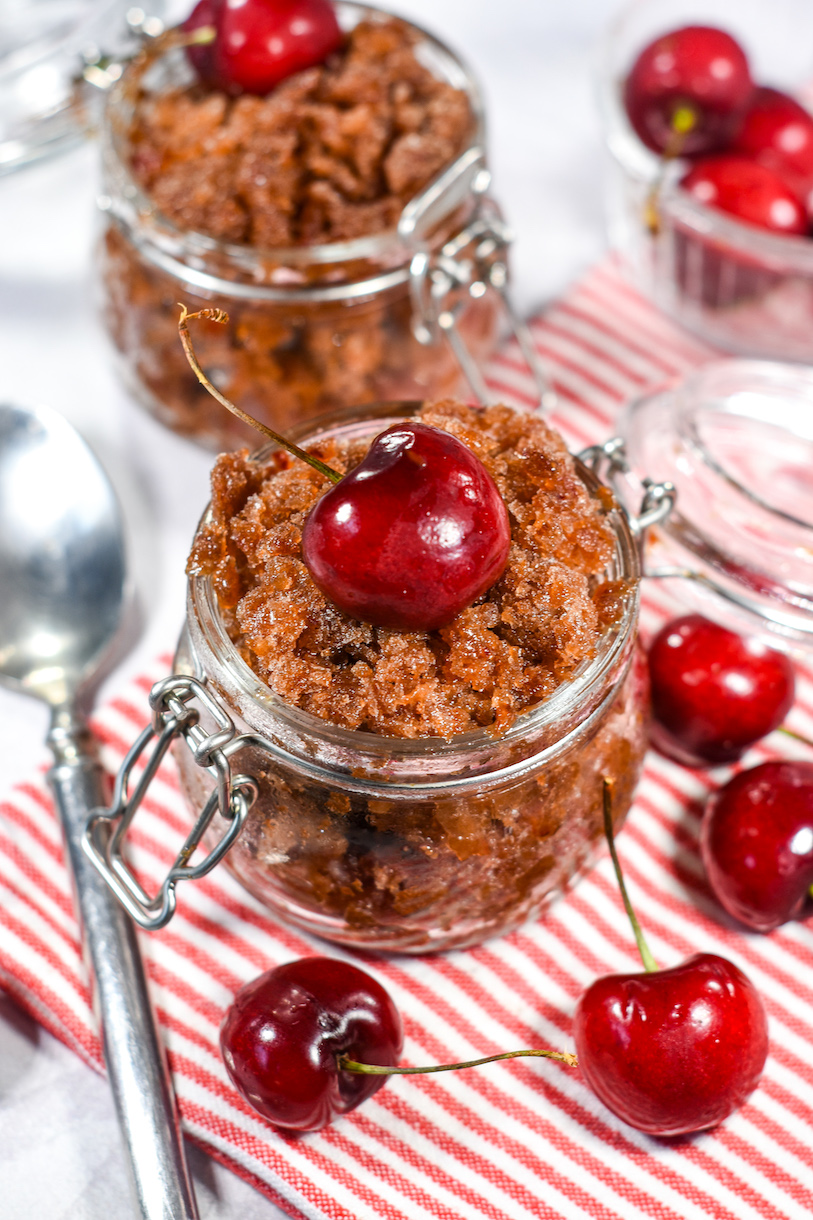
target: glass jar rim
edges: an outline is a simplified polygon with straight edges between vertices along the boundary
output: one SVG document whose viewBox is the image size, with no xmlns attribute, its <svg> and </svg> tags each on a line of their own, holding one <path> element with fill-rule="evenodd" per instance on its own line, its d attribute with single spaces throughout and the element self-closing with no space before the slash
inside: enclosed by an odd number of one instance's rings
<svg viewBox="0 0 813 1220">
<path fill-rule="evenodd" d="M 495 750 L 529 735 L 538 736 L 544 729 L 569 724 L 578 711 L 600 692 L 620 663 L 638 624 L 640 569 L 639 548 L 625 509 L 616 501 L 606 517 L 615 537 L 615 554 L 611 565 L 613 578 L 626 581 L 629 588 L 621 618 L 602 634 L 596 654 L 546 699 L 520 713 L 502 736 L 496 737 L 485 728 L 458 735 L 449 739 L 437 737 L 403 738 L 344 728 L 293 706 L 274 693 L 249 666 L 227 633 L 211 578 L 191 575 L 188 584 L 188 614 L 196 623 L 210 651 L 227 672 L 241 702 L 245 700 L 258 717 L 261 733 L 282 725 L 294 732 L 329 740 L 332 745 L 371 759 L 372 771 L 384 762 L 419 760 L 428 753 L 453 761 L 456 754 Z M 386 403 L 335 412 L 311 421 L 292 432 L 291 437 L 301 444 L 353 423 L 369 437 L 371 424 L 383 428 L 414 413 L 423 403 Z M 592 494 L 603 486 L 598 477 L 575 456 L 577 474 Z M 262 461 L 277 447 L 272 444 L 261 447 L 252 457 Z M 564 728 L 560 737 L 554 739 L 549 748 L 558 749 L 571 732 Z M 198 528 L 206 523 L 212 507 L 208 505 Z M 540 751 L 533 754 L 538 763 Z"/>
<path fill-rule="evenodd" d="M 125 204 L 119 206 L 108 196 L 101 196 L 100 207 L 131 228 L 135 217 L 149 218 L 150 238 L 159 246 L 183 242 L 186 254 L 193 258 L 219 254 L 251 272 L 251 265 L 259 260 L 284 267 L 319 264 L 334 266 L 381 257 L 404 246 L 398 226 L 369 235 L 344 241 L 274 247 L 261 247 L 225 242 L 194 230 L 181 229 L 158 211 L 133 176 L 119 148 L 121 133 L 117 128 L 116 109 L 127 102 L 128 75 L 126 70 L 108 94 L 102 131 L 103 155 L 106 162 L 114 164 Z M 437 64 L 445 68 L 444 81 L 467 93 L 474 123 L 467 146 L 451 164 L 476 150 L 482 157 L 485 144 L 485 115 L 481 89 L 470 68 L 447 44 L 413 21 L 397 18 L 419 35 L 417 49 L 426 48 Z M 346 30 L 365 20 L 380 22 L 396 17 L 392 12 L 350 0 L 334 0 L 340 24 Z M 406 210 L 428 192 L 451 166 L 447 165 L 404 206 Z M 410 252 L 404 247 L 402 262 L 408 260 Z M 170 249 L 165 249 L 164 262 L 171 256 Z"/>
<path fill-rule="evenodd" d="M 813 459 L 813 368 L 770 361 L 726 359 L 710 362 L 684 378 L 640 398 L 627 407 L 618 424 L 632 472 L 631 495 L 637 495 L 644 478 L 666 479 L 677 487 L 676 509 L 659 528 L 662 552 L 675 567 L 659 568 L 656 559 L 648 563 L 644 575 L 688 578 L 693 592 L 713 617 L 769 635 L 778 646 L 813 648 L 813 497 L 806 488 Z"/>
</svg>

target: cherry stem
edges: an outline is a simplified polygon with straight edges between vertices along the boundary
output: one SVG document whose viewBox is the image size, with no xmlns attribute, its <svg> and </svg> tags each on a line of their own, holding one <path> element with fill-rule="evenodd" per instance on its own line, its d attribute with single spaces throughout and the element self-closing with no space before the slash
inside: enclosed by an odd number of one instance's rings
<svg viewBox="0 0 813 1220">
<path fill-rule="evenodd" d="M 184 304 L 178 303 L 181 310 L 178 325 L 179 335 L 188 361 L 199 381 L 212 396 L 238 418 L 263 434 L 296 457 L 304 461 L 334 484 L 339 483 L 344 476 L 311 454 L 310 454 L 240 409 L 223 395 L 207 378 L 196 357 L 187 325 L 187 321 L 197 319 L 207 320 L 222 324 L 228 323 L 229 315 L 221 309 L 207 308 L 190 314 Z"/>
<path fill-rule="evenodd" d="M 499 1061 L 523 1057 L 542 1057 L 552 1059 L 573 1067 L 578 1065 L 577 1056 L 571 1053 L 536 1049 L 523 1049 L 468 1061 L 451 1064 L 416 1067 L 387 1067 L 357 1062 L 343 1055 L 337 1057 L 337 1064 L 340 1070 L 372 1075 L 423 1074 L 471 1068 Z"/>
<path fill-rule="evenodd" d="M 782 724 L 777 731 L 806 746 L 813 749 L 813 742 L 807 738 Z"/>
<path fill-rule="evenodd" d="M 660 219 L 658 205 L 660 195 L 668 165 L 681 155 L 685 137 L 693 130 L 699 117 L 697 111 L 689 105 L 678 106 L 671 119 L 669 138 L 662 154 L 658 172 L 647 197 L 644 210 L 645 223 L 650 233 L 654 236 L 660 232 Z"/>
<path fill-rule="evenodd" d="M 603 808 L 604 828 L 617 880 L 624 904 L 633 932 L 644 969 L 648 972 L 655 972 L 659 969 L 647 944 L 628 895 L 615 845 L 612 817 L 612 786 L 610 780 L 603 778 Z"/>
<path fill-rule="evenodd" d="M 214 42 L 217 35 L 216 27 L 207 25 L 199 27 L 192 31 L 188 32 L 183 32 L 181 37 L 173 40 L 170 47 L 179 47 L 208 45 Z"/>
</svg>

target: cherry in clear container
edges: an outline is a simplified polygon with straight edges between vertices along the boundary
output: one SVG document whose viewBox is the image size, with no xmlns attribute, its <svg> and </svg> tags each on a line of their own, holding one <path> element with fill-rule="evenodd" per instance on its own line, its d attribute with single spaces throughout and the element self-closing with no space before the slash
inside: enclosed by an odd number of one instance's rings
<svg viewBox="0 0 813 1220">
<path fill-rule="evenodd" d="M 637 137 L 623 105 L 624 82 L 639 52 L 658 35 L 690 25 L 716 26 L 732 35 L 747 53 L 753 80 L 795 96 L 809 108 L 813 75 L 807 50 L 813 38 L 813 8 L 803 0 L 777 0 L 777 4 L 708 0 L 699 9 L 681 0 L 646 0 L 626 7 L 609 32 L 604 45 L 600 81 L 601 101 L 607 151 L 605 180 L 610 239 L 631 279 L 667 314 L 712 345 L 747 356 L 806 362 L 813 360 L 813 241 L 809 236 L 771 233 L 710 207 L 678 186 L 690 163 L 679 159 L 666 165 Z"/>
</svg>

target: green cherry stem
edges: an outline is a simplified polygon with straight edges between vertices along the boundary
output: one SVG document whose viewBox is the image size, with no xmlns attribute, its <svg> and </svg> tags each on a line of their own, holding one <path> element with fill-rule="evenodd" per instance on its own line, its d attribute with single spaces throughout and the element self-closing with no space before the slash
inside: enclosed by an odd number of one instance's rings
<svg viewBox="0 0 813 1220">
<path fill-rule="evenodd" d="M 615 845 L 612 818 L 612 786 L 609 780 L 603 778 L 603 808 L 604 828 L 618 884 L 643 965 L 646 972 L 655 972 L 659 969 L 647 944 L 628 895 Z"/>
<path fill-rule="evenodd" d="M 813 743 L 807 738 L 782 724 L 777 730 L 779 732 L 801 744 L 813 749 Z"/>
<path fill-rule="evenodd" d="M 373 1075 L 391 1075 L 424 1074 L 455 1070 L 480 1066 L 494 1062 L 522 1057 L 542 1057 L 555 1060 L 570 1066 L 577 1066 L 578 1062 L 577 1058 L 573 1053 L 552 1051 L 537 1049 L 523 1049 L 468 1061 L 450 1064 L 415 1067 L 387 1067 L 357 1062 L 344 1055 L 337 1057 L 337 1064 L 340 1070 Z"/>
<path fill-rule="evenodd" d="M 697 111 L 689 105 L 678 106 L 672 116 L 669 136 L 663 152 L 657 174 L 648 195 L 644 207 L 644 219 L 648 230 L 655 237 L 660 231 L 660 222 L 659 203 L 667 168 L 670 163 L 681 155 L 685 138 L 695 127 L 699 117 Z"/>
<path fill-rule="evenodd" d="M 319 472 L 333 484 L 339 483 L 344 476 L 320 460 L 240 409 L 228 399 L 210 382 L 199 363 L 193 347 L 187 324 L 189 320 L 201 319 L 225 325 L 229 320 L 228 314 L 221 309 L 209 308 L 190 313 L 184 304 L 179 303 L 180 313 L 178 325 L 179 335 L 188 362 L 198 380 L 213 397 L 234 415 Z"/>
</svg>

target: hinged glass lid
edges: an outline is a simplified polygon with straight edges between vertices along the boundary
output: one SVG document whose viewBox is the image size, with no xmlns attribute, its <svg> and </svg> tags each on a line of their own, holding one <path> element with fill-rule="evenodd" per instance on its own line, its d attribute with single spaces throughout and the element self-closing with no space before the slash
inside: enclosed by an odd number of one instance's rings
<svg viewBox="0 0 813 1220">
<path fill-rule="evenodd" d="M 741 360 L 723 360 L 709 365 L 678 384 L 631 404 L 620 423 L 631 470 L 628 480 L 633 487 L 645 478 L 671 481 L 677 489 L 676 509 L 655 535 L 645 568 L 650 577 L 690 577 L 682 592 L 707 613 L 744 628 L 770 634 L 778 645 L 813 647 L 813 370 L 800 366 Z"/>
<path fill-rule="evenodd" d="M 103 92 L 121 72 L 118 57 L 132 53 L 142 35 L 159 33 L 165 0 L 150 0 L 143 8 L 127 0 L 2 0 L 0 7 L 0 175 L 71 146 L 94 124 Z"/>
</svg>

